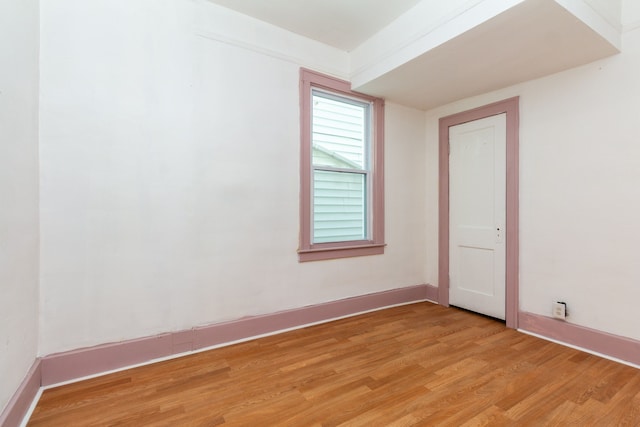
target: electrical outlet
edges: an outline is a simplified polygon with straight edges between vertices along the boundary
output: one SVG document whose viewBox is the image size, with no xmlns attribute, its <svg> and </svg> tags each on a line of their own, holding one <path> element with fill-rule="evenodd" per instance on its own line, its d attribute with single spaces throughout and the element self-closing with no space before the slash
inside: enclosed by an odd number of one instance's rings
<svg viewBox="0 0 640 427">
<path fill-rule="evenodd" d="M 554 318 L 561 319 L 565 319 L 567 316 L 567 307 L 565 302 L 555 302 L 553 305 L 552 311 L 552 315 Z"/>
</svg>

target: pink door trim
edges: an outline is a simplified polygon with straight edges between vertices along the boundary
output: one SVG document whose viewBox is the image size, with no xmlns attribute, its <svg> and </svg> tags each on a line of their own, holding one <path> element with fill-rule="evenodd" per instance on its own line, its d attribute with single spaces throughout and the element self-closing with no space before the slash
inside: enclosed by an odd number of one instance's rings
<svg viewBox="0 0 640 427">
<path fill-rule="evenodd" d="M 506 325 L 511 328 L 518 328 L 518 288 L 519 266 L 519 203 L 519 97 L 515 97 L 474 109 L 441 118 L 439 122 L 439 220 L 438 303 L 444 306 L 449 306 L 449 127 L 495 115 L 506 113 L 506 241 Z"/>
</svg>

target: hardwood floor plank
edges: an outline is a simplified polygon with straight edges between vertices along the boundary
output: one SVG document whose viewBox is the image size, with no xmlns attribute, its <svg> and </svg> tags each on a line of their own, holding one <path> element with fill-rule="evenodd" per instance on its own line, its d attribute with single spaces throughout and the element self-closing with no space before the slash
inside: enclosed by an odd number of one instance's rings
<svg viewBox="0 0 640 427">
<path fill-rule="evenodd" d="M 383 310 L 182 357 L 45 390 L 29 422 L 28 426 L 323 426 L 553 426 L 640 426 L 640 370 L 507 329 L 501 322 L 468 312 L 427 303 L 420 303 Z"/>
</svg>

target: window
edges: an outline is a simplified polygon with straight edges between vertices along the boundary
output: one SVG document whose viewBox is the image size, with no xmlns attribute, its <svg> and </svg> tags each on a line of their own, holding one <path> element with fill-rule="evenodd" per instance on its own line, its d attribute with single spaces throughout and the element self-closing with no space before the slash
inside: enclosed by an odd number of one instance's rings
<svg viewBox="0 0 640 427">
<path fill-rule="evenodd" d="M 301 225 L 299 255 L 300 261 L 309 261 L 379 254 L 384 253 L 383 142 L 384 105 L 382 100 L 351 91 L 350 83 L 304 69 L 301 69 Z"/>
</svg>

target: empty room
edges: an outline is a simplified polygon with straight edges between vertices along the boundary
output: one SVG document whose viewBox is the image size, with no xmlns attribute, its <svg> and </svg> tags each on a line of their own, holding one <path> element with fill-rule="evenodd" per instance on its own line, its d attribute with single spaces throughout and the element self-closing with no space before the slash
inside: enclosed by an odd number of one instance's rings
<svg viewBox="0 0 640 427">
<path fill-rule="evenodd" d="M 0 426 L 463 426 L 635 426 L 640 425 L 640 223 L 640 0 L 0 0 Z"/>
</svg>

